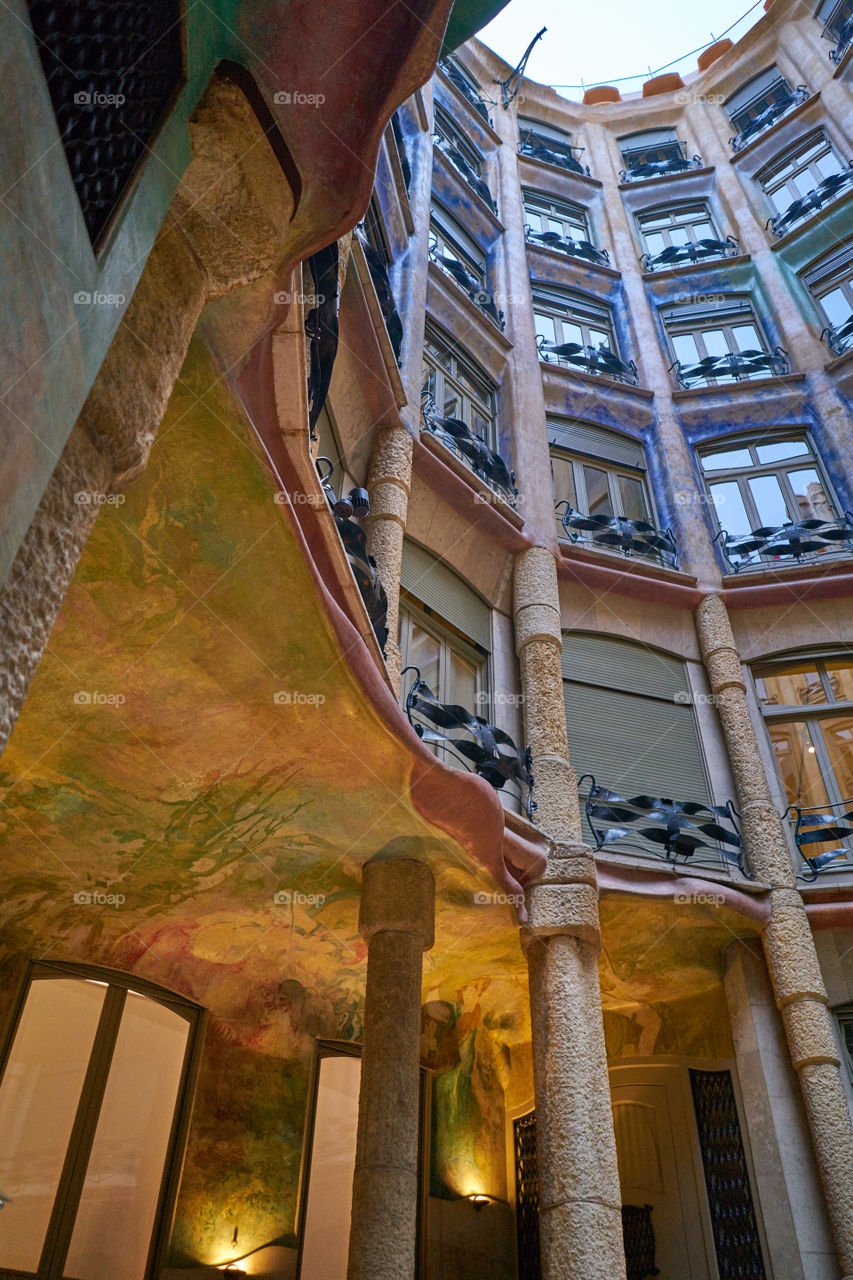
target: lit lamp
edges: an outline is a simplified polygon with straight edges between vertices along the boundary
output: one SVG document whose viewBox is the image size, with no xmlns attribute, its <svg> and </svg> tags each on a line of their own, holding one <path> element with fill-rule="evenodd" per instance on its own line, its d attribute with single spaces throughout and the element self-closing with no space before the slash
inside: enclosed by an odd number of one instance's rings
<svg viewBox="0 0 853 1280">
<path fill-rule="evenodd" d="M 482 1193 L 471 1192 L 465 1198 L 473 1207 L 475 1211 L 479 1213 L 490 1201 L 492 1197 Z"/>
</svg>

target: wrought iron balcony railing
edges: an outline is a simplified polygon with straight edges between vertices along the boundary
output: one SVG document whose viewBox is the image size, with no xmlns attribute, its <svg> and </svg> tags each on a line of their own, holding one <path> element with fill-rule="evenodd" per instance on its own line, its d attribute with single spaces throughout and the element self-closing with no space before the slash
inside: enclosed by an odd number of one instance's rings
<svg viewBox="0 0 853 1280">
<path fill-rule="evenodd" d="M 848 551 L 853 543 L 853 513 L 845 512 L 843 519 L 829 520 L 810 519 L 799 522 L 789 522 L 777 527 L 762 527 L 744 535 L 731 536 L 725 529 L 721 529 L 715 540 L 719 539 L 725 558 L 735 573 L 744 567 L 763 567 L 769 559 L 801 561 L 804 557 L 815 560 L 824 553 Z"/>
<path fill-rule="evenodd" d="M 589 167 L 580 163 L 574 153 L 575 149 L 568 147 L 564 150 L 554 150 L 547 145 L 547 141 L 537 135 L 528 133 L 521 138 L 518 149 L 520 155 L 550 164 L 584 176 L 591 176 Z M 583 148 L 578 148 L 579 153 L 583 154 Z"/>
<path fill-rule="evenodd" d="M 845 800 L 834 804 L 804 807 L 790 805 L 783 816 L 794 818 L 794 836 L 798 850 L 809 870 L 799 873 L 799 878 L 812 883 L 824 868 L 842 858 L 847 859 L 851 852 L 850 840 L 853 835 L 853 800 Z M 815 846 L 837 841 L 845 842 L 839 847 L 828 851 L 816 852 Z"/>
<path fill-rule="evenodd" d="M 673 569 L 678 569 L 678 556 L 677 545 L 670 529 L 660 530 L 646 520 L 632 520 L 622 516 L 600 514 L 589 516 L 575 510 L 566 499 L 555 506 L 558 513 L 565 506 L 560 518 L 562 525 L 569 539 L 574 543 L 587 543 L 606 550 L 616 551 L 627 557 L 641 556 Z"/>
<path fill-rule="evenodd" d="M 609 266 L 609 253 L 605 250 L 596 248 L 591 242 L 583 239 L 577 240 L 562 236 L 556 232 L 550 231 L 542 233 L 534 231 L 529 225 L 525 225 L 525 232 L 527 240 L 537 246 L 542 246 L 571 256 L 580 258 L 605 266 Z"/>
<path fill-rule="evenodd" d="M 428 257 L 463 290 L 467 295 L 492 321 L 502 332 L 505 328 L 505 319 L 503 311 L 497 308 L 492 293 L 484 287 L 481 280 L 469 272 L 459 260 L 441 252 L 437 242 L 431 241 Z"/>
<path fill-rule="evenodd" d="M 557 363 L 580 368 L 591 374 L 601 375 L 636 386 L 639 382 L 635 361 L 623 362 L 604 342 L 597 347 L 575 343 L 552 344 L 547 342 L 541 334 L 537 339 L 537 348 L 540 360 L 549 363 Z"/>
<path fill-rule="evenodd" d="M 496 493 L 513 508 L 517 508 L 518 496 L 514 470 L 506 464 L 502 457 L 471 432 L 464 420 L 439 415 L 432 397 L 426 397 L 422 413 L 425 428 L 455 454 Z"/>
<path fill-rule="evenodd" d="M 388 634 L 386 593 L 378 576 L 374 559 L 367 551 L 366 534 L 357 522 L 366 519 L 370 513 L 369 495 L 364 488 L 353 488 L 347 497 L 336 495 L 331 483 L 334 465 L 329 458 L 317 457 L 316 464 L 325 495 L 333 513 L 340 537 L 377 640 L 384 655 Z M 328 470 L 323 473 L 321 463 L 327 464 Z"/>
<path fill-rule="evenodd" d="M 403 327 L 383 257 L 374 247 L 363 233 L 359 230 L 359 237 L 390 341 L 398 364 L 400 365 L 403 336 Z"/>
<path fill-rule="evenodd" d="M 770 352 L 753 350 L 716 356 L 708 356 L 693 364 L 687 366 L 676 360 L 669 369 L 675 372 L 678 383 L 683 389 L 689 389 L 702 383 L 709 384 L 712 379 L 720 379 L 742 381 L 758 376 L 783 376 L 791 370 L 787 354 L 782 348 L 777 346 Z"/>
<path fill-rule="evenodd" d="M 829 52 L 828 57 L 834 64 L 839 64 L 853 40 L 853 9 L 844 17 L 843 12 L 847 5 L 842 0 L 823 28 L 822 37 L 835 41 L 835 48 Z"/>
<path fill-rule="evenodd" d="M 497 213 L 497 207 L 488 184 L 475 170 L 461 151 L 450 142 L 439 134 L 433 134 L 433 141 L 438 150 L 445 156 L 461 175 L 469 186 L 490 209 L 493 213 Z"/>
<path fill-rule="evenodd" d="M 701 168 L 704 162 L 699 155 L 688 157 L 678 154 L 659 161 L 643 161 L 639 152 L 636 161 L 631 162 L 630 153 L 623 156 L 627 167 L 620 171 L 620 182 L 625 183 L 646 179 L 673 175 L 695 168 Z"/>
<path fill-rule="evenodd" d="M 815 211 L 830 203 L 847 188 L 853 187 L 853 160 L 844 169 L 827 177 L 817 186 L 798 199 L 792 202 L 785 211 L 767 220 L 766 225 L 777 238 L 785 235 L 792 227 Z"/>
<path fill-rule="evenodd" d="M 825 338 L 830 350 L 836 355 L 842 355 L 853 346 L 853 311 L 846 321 L 836 326 L 829 326 L 822 331 L 821 338 Z"/>
<path fill-rule="evenodd" d="M 750 142 L 775 123 L 795 107 L 809 98 L 809 92 L 806 86 L 800 85 L 770 103 L 761 112 L 746 123 L 740 131 L 730 138 L 730 144 L 734 152 L 740 151 Z"/>
<path fill-rule="evenodd" d="M 656 255 L 645 254 L 639 259 L 644 271 L 649 272 L 689 263 L 735 256 L 739 253 L 739 242 L 730 234 L 725 241 L 709 238 L 683 244 L 669 246 Z"/>
<path fill-rule="evenodd" d="M 490 116 L 486 102 L 479 92 L 468 82 L 465 76 L 454 63 L 451 59 L 441 59 L 438 64 L 440 69 L 473 108 L 487 123 L 491 124 Z"/>
<path fill-rule="evenodd" d="M 415 672 L 415 679 L 407 696 L 405 708 L 410 723 L 422 741 L 448 752 L 468 769 L 484 779 L 496 790 L 502 790 L 507 783 L 516 786 L 528 818 L 532 818 L 536 805 L 532 798 L 534 782 L 530 747 L 522 751 L 508 734 L 459 705 L 441 703 L 423 680 L 417 667 L 407 666 L 402 673 Z"/>
<path fill-rule="evenodd" d="M 592 775 L 586 774 L 578 780 L 579 789 L 587 778 L 591 785 L 585 803 L 586 817 L 597 851 L 620 840 L 641 838 L 660 848 L 660 854 L 670 863 L 700 855 L 722 858 L 738 868 L 745 877 L 752 878 L 746 866 L 738 815 L 731 801 L 722 806 L 641 795 L 627 798 L 598 784 Z M 601 823 L 613 823 L 618 825 L 602 827 Z"/>
</svg>

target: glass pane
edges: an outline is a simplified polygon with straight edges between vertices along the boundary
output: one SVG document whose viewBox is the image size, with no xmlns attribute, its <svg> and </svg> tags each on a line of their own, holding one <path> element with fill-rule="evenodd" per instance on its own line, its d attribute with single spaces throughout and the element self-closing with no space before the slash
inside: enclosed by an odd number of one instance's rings
<svg viewBox="0 0 853 1280">
<path fill-rule="evenodd" d="M 692 334 L 677 334 L 672 336 L 672 343 L 676 358 L 682 365 L 690 366 L 698 362 L 699 356 L 696 342 Z"/>
<path fill-rule="evenodd" d="M 609 489 L 607 472 L 588 465 L 584 465 L 583 469 L 587 498 L 587 515 L 612 515 L 613 511 Z"/>
<path fill-rule="evenodd" d="M 421 678 L 438 697 L 440 644 L 438 640 L 412 620 L 410 631 L 409 649 L 404 665 L 414 665 L 419 669 Z"/>
<path fill-rule="evenodd" d="M 809 448 L 804 440 L 782 440 L 767 444 L 756 444 L 756 450 L 758 458 L 761 463 L 771 463 L 797 456 L 809 454 Z"/>
<path fill-rule="evenodd" d="M 684 245 L 690 241 L 690 237 L 685 227 L 673 227 L 670 234 L 671 243 L 674 245 Z"/>
<path fill-rule="evenodd" d="M 730 350 L 729 343 L 726 333 L 721 329 L 710 329 L 702 331 L 702 336 L 705 345 L 706 351 L 709 356 L 716 357 L 728 354 Z"/>
<path fill-rule="evenodd" d="M 562 221 L 553 217 L 548 219 L 548 230 L 556 233 L 561 236 L 564 234 L 564 227 Z"/>
<path fill-rule="evenodd" d="M 784 525 L 790 518 L 778 478 L 774 475 L 753 477 L 749 481 L 750 490 L 757 509 L 761 525 L 774 527 Z"/>
<path fill-rule="evenodd" d="M 534 313 L 536 335 L 539 337 L 544 337 L 545 341 L 551 343 L 555 343 L 555 323 L 552 317 L 538 313 Z"/>
<path fill-rule="evenodd" d="M 567 320 L 562 320 L 562 333 L 561 342 L 566 343 L 576 343 L 580 345 L 585 345 L 585 341 L 582 329 L 578 324 Z"/>
<path fill-rule="evenodd" d="M 835 718 L 821 721 L 820 725 L 838 790 L 842 799 L 853 798 L 853 717 L 848 716 L 841 718 Z"/>
<path fill-rule="evenodd" d="M 722 451 L 717 451 L 704 455 L 701 460 L 704 471 L 739 468 L 750 468 L 753 464 L 748 448 L 740 448 Z"/>
<path fill-rule="evenodd" d="M 472 409 L 472 427 L 473 433 L 491 448 L 492 443 L 492 424 L 490 420 L 485 417 L 475 409 Z"/>
<path fill-rule="evenodd" d="M 448 703 L 462 706 L 468 710 L 479 713 L 477 706 L 477 667 L 452 649 L 448 649 L 448 685 L 445 699 Z"/>
<path fill-rule="evenodd" d="M 814 518 L 832 520 L 834 516 L 820 478 L 816 470 L 811 468 L 794 471 L 789 471 L 787 475 L 796 499 L 801 518 L 806 519 Z"/>
<path fill-rule="evenodd" d="M 709 485 L 709 489 L 717 520 L 721 528 L 733 536 L 748 534 L 751 530 L 750 520 L 737 481 L 728 481 Z"/>
<path fill-rule="evenodd" d="M 715 239 L 714 230 L 709 222 L 699 222 L 694 225 L 694 235 L 697 240 L 708 239 Z"/>
<path fill-rule="evenodd" d="M 841 659 L 836 660 L 832 659 L 825 662 L 826 669 L 832 694 L 832 700 L 837 701 L 853 701 L 853 668 L 849 661 Z"/>
<path fill-rule="evenodd" d="M 620 476 L 618 478 L 621 497 L 623 515 L 632 520 L 641 520 L 646 518 L 647 512 L 643 482 L 630 477 Z"/>
<path fill-rule="evenodd" d="M 301 1272 L 301 1280 L 346 1280 L 356 1145 L 361 1064 L 358 1058 L 341 1055 L 321 1058 L 320 1064 L 312 1146 Z"/>
<path fill-rule="evenodd" d="M 815 163 L 818 170 L 823 178 L 841 172 L 843 166 L 833 152 L 829 152 L 818 159 Z"/>
<path fill-rule="evenodd" d="M 128 993 L 65 1267 L 65 1275 L 83 1280 L 143 1280 L 182 1071 L 189 1030 L 189 1022 L 174 1011 L 139 994 Z"/>
<path fill-rule="evenodd" d="M 542 216 L 538 213 L 528 209 L 526 211 L 526 219 L 532 231 L 538 234 L 542 232 Z"/>
<path fill-rule="evenodd" d="M 763 345 L 753 324 L 740 324 L 732 327 L 732 331 L 738 352 L 754 350 L 763 351 Z"/>
<path fill-rule="evenodd" d="M 842 288 L 836 288 L 821 297 L 820 303 L 830 325 L 836 327 L 844 323 L 851 314 L 851 305 Z"/>
<path fill-rule="evenodd" d="M 645 238 L 646 246 L 649 253 L 654 256 L 662 252 L 666 246 L 663 235 L 659 232 L 653 232 L 645 231 Z"/>
<path fill-rule="evenodd" d="M 670 226 L 671 216 L 668 212 L 663 214 L 645 216 L 641 219 L 643 228 Z"/>
<path fill-rule="evenodd" d="M 589 333 L 589 339 L 590 345 L 597 347 L 601 345 L 610 348 L 610 336 L 608 332 L 598 329 L 590 328 Z"/>
<path fill-rule="evenodd" d="M 780 671 L 757 677 L 756 684 L 759 699 L 764 706 L 802 706 L 826 703 L 826 696 L 815 664 L 810 661 L 789 665 Z"/>
<path fill-rule="evenodd" d="M 0 1267 L 36 1271 L 105 997 L 106 986 L 80 979 L 37 979 L 31 984 L 0 1089 L 0 1190 L 6 1203 L 0 1211 Z"/>
<path fill-rule="evenodd" d="M 821 775 L 815 748 L 806 721 L 769 724 L 769 733 L 773 746 L 778 771 L 785 790 L 788 803 L 804 806 L 821 805 L 827 802 L 827 792 Z"/>
<path fill-rule="evenodd" d="M 577 506 L 574 481 L 574 470 L 571 460 L 557 456 L 552 456 L 551 462 L 555 502 L 567 499 L 573 508 Z"/>
<path fill-rule="evenodd" d="M 784 213 L 794 197 L 792 193 L 788 189 L 787 183 L 773 192 L 767 193 L 771 203 L 777 213 Z"/>
</svg>

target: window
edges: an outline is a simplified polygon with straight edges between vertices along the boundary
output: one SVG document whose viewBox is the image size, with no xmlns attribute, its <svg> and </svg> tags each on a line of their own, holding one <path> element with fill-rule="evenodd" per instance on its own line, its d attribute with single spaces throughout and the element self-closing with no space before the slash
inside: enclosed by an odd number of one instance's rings
<svg viewBox="0 0 853 1280">
<path fill-rule="evenodd" d="M 581 206 L 530 190 L 523 190 L 525 221 L 535 235 L 542 236 L 551 233 L 564 241 L 590 240 L 590 234 L 587 213 Z"/>
<path fill-rule="evenodd" d="M 818 657 L 787 658 L 754 667 L 756 689 L 774 752 L 777 769 L 789 803 L 802 807 L 839 804 L 853 797 L 853 666 L 849 655 L 829 655 Z M 819 843 L 809 847 L 809 857 L 839 846 L 837 840 L 826 845 Z"/>
<path fill-rule="evenodd" d="M 738 150 L 771 125 L 792 106 L 808 97 L 805 87 L 800 87 L 794 92 L 777 67 L 773 66 L 754 78 L 728 99 L 725 105 L 737 133 L 731 141 L 734 149 Z"/>
<path fill-rule="evenodd" d="M 637 215 L 637 220 L 645 250 L 653 258 L 668 249 L 696 243 L 702 240 L 719 239 L 719 234 L 705 202 L 699 202 L 691 204 L 668 207 Z"/>
<path fill-rule="evenodd" d="M 853 1007 L 849 1007 L 833 1010 L 838 1025 L 848 1073 L 853 1081 Z"/>
<path fill-rule="evenodd" d="M 572 145 L 570 134 L 558 127 L 528 118 L 519 117 L 520 142 L 519 147 L 521 154 L 534 157 L 550 163 L 582 173 L 586 172 L 575 156 L 575 149 Z M 583 150 L 578 148 L 579 155 Z"/>
<path fill-rule="evenodd" d="M 433 202 L 430 219 L 430 257 L 447 274 L 481 307 L 499 327 L 503 327 L 502 315 L 498 313 L 491 294 L 487 287 L 487 274 L 486 255 L 477 243 L 441 205 Z"/>
<path fill-rule="evenodd" d="M 496 423 L 496 387 L 484 372 L 432 326 L 428 326 L 425 338 L 422 392 L 422 397 L 432 401 L 439 416 L 462 420 L 472 433 L 491 449 L 495 449 Z"/>
<path fill-rule="evenodd" d="M 775 213 L 783 215 L 791 204 L 819 186 L 824 180 L 843 171 L 845 166 L 830 143 L 821 132 L 800 143 L 762 172 L 760 179 L 764 191 Z"/>
<path fill-rule="evenodd" d="M 362 224 L 365 236 L 371 246 L 381 258 L 386 268 L 391 264 L 392 258 L 382 213 L 375 194 L 371 199 Z"/>
<path fill-rule="evenodd" d="M 477 177 L 483 178 L 484 164 L 483 156 L 452 119 L 449 114 L 437 105 L 435 111 L 435 131 L 439 138 L 458 151 Z"/>
<path fill-rule="evenodd" d="M 611 307 L 588 295 L 563 290 L 534 287 L 533 302 L 536 336 L 551 344 L 576 343 L 586 346 L 598 347 L 602 344 L 613 351 L 618 351 L 614 338 Z"/>
<path fill-rule="evenodd" d="M 487 104 L 484 100 L 479 86 L 475 78 L 456 57 L 450 55 L 440 60 L 439 67 L 454 86 L 474 109 L 486 122 L 490 123 Z"/>
<path fill-rule="evenodd" d="M 555 502 L 567 500 L 574 509 L 585 515 L 619 515 L 631 520 L 649 520 L 652 511 L 646 483 L 643 447 L 632 440 L 594 426 L 581 423 L 560 422 L 552 420 L 548 425 Z"/>
<path fill-rule="evenodd" d="M 840 62 L 853 38 L 853 0 L 823 0 L 816 15 L 823 24 L 822 36 L 834 42 L 836 46 L 828 55 L 835 64 Z"/>
<path fill-rule="evenodd" d="M 806 519 L 833 520 L 836 515 L 827 493 L 827 487 L 819 463 L 807 438 L 803 436 L 783 437 L 768 434 L 755 441 L 733 442 L 703 453 L 700 461 L 706 485 L 718 523 L 732 537 L 741 536 L 763 527 L 776 528 L 788 522 L 799 522 Z"/>
<path fill-rule="evenodd" d="M 849 243 L 827 255 L 802 274 L 803 278 L 818 306 L 821 315 L 827 326 L 834 331 L 838 342 L 832 346 L 839 354 L 849 346 L 853 336 L 853 332 L 842 335 L 838 331 L 849 328 L 853 330 L 853 259 L 853 244 Z"/>
<path fill-rule="evenodd" d="M 654 129 L 618 138 L 624 167 L 620 177 L 623 182 L 681 172 L 701 165 L 701 157 L 695 156 L 689 159 L 685 156 L 683 144 L 679 141 L 673 129 Z"/>
<path fill-rule="evenodd" d="M 26 1276 L 109 1276 L 111 1280 L 142 1280 L 157 1271 L 158 1250 L 148 1258 L 176 1189 L 179 1148 L 185 1137 L 187 1116 L 182 1114 L 202 1010 L 184 999 L 127 976 L 84 966 L 38 963 L 31 967 L 0 1083 L 0 1123 L 4 1137 L 0 1157 L 0 1186 L 4 1201 L 0 1218 L 0 1268 Z"/>
<path fill-rule="evenodd" d="M 748 298 L 733 296 L 709 309 L 703 305 L 676 306 L 663 310 L 662 316 L 675 360 L 679 363 L 679 376 L 687 386 L 696 381 L 712 385 L 724 384 L 752 377 L 764 377 L 770 372 L 787 372 L 787 362 L 775 367 L 766 342 Z M 700 361 L 706 360 L 718 362 L 700 369 L 696 368 Z"/>
</svg>

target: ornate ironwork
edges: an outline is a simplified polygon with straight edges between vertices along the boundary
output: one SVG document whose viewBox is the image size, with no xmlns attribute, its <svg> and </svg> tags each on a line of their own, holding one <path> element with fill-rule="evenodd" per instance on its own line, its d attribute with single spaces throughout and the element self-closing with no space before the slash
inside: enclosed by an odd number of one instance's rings
<svg viewBox="0 0 853 1280">
<path fill-rule="evenodd" d="M 376 570 L 375 560 L 368 552 L 365 532 L 356 521 L 364 520 L 371 514 L 368 492 L 362 488 L 353 488 L 347 496 L 337 497 L 331 483 L 334 465 L 329 458 L 317 457 L 316 465 L 327 500 L 331 508 L 340 537 L 376 637 L 384 656 L 388 636 L 387 617 L 387 597 Z M 320 463 L 327 463 L 328 469 L 324 474 Z"/>
<path fill-rule="evenodd" d="M 545 341 L 541 334 L 537 339 L 537 347 L 540 359 L 548 363 L 556 362 L 579 367 L 592 374 L 601 375 L 636 386 L 640 383 L 634 361 L 624 362 L 603 342 L 596 347 L 575 343 L 552 344 Z"/>
<path fill-rule="evenodd" d="M 675 174 L 687 171 L 693 168 L 701 168 L 704 162 L 698 154 L 688 157 L 681 155 L 674 155 L 664 160 L 641 162 L 631 165 L 620 171 L 620 182 L 625 183 Z"/>
<path fill-rule="evenodd" d="M 429 258 L 457 283 L 467 295 L 492 321 L 502 332 L 505 328 L 505 319 L 503 311 L 497 308 L 490 290 L 485 289 L 481 281 L 465 269 L 464 265 L 457 259 L 440 252 L 437 241 L 430 242 Z"/>
<path fill-rule="evenodd" d="M 732 536 L 723 528 L 714 539 L 720 541 L 724 556 L 735 573 L 745 566 L 760 566 L 765 558 L 801 560 L 805 555 L 817 554 L 830 550 L 843 550 L 842 544 L 853 545 L 853 513 L 845 510 L 844 519 L 828 520 L 813 519 L 797 522 L 789 522 L 779 527 L 762 527 L 745 535 Z"/>
<path fill-rule="evenodd" d="M 653 272 L 657 269 L 671 267 L 687 263 L 736 256 L 739 252 L 739 242 L 730 234 L 724 241 L 712 238 L 708 238 L 679 245 L 670 245 L 656 255 L 644 254 L 640 260 L 645 272 Z"/>
<path fill-rule="evenodd" d="M 440 703 L 421 676 L 418 667 L 408 666 L 402 672 L 415 671 L 415 679 L 407 696 L 405 707 L 410 724 L 423 741 L 447 750 L 468 768 L 484 779 L 496 790 L 501 790 L 508 783 L 516 785 L 528 818 L 532 818 L 536 805 L 532 798 L 534 783 L 531 752 L 529 747 L 522 752 L 508 734 L 459 705 Z M 414 721 L 415 714 L 424 723 Z"/>
<path fill-rule="evenodd" d="M 667 862 L 690 858 L 698 851 L 718 854 L 737 867 L 745 877 L 752 878 L 745 865 L 743 844 L 738 823 L 738 815 L 731 801 L 722 806 L 641 795 L 628 798 L 598 785 L 593 775 L 587 774 L 579 778 L 578 787 L 587 778 L 591 785 L 585 804 L 586 817 L 598 850 L 621 839 L 639 836 L 661 847 Z M 618 823 L 618 826 L 602 828 L 598 825 L 601 821 Z"/>
<path fill-rule="evenodd" d="M 368 268 L 396 360 L 400 365 L 403 336 L 403 327 L 387 271 L 387 265 L 381 253 L 374 247 L 363 233 L 359 232 L 359 240 L 363 249 Z"/>
<path fill-rule="evenodd" d="M 615 550 L 628 557 L 637 555 L 653 559 L 672 569 L 678 569 L 678 553 L 674 536 L 670 529 L 660 530 L 646 520 L 632 520 L 622 516 L 600 514 L 589 516 L 575 510 L 566 499 L 556 504 L 555 509 L 559 512 L 561 507 L 566 507 L 561 516 L 562 525 L 571 542 L 586 542 L 608 550 Z"/>
<path fill-rule="evenodd" d="M 469 83 L 464 74 L 451 58 L 439 59 L 439 68 L 472 107 L 487 123 L 491 124 L 487 103 L 478 91 Z"/>
<path fill-rule="evenodd" d="M 732 377 L 737 381 L 748 380 L 758 374 L 769 374 L 773 376 L 783 376 L 791 370 L 787 354 L 781 347 L 777 346 L 770 352 L 755 349 L 717 356 L 707 356 L 694 364 L 685 365 L 677 359 L 669 368 L 675 371 L 678 383 L 684 390 L 701 383 L 709 383 L 711 379 Z"/>
<path fill-rule="evenodd" d="M 181 5 L 175 0 L 57 0 L 30 0 L 29 14 L 63 146 L 91 242 L 98 242 L 180 83 L 183 72 Z"/>
<path fill-rule="evenodd" d="M 659 1276 L 660 1272 L 655 1265 L 655 1237 L 651 1218 L 652 1206 L 623 1205 L 621 1209 L 624 1247 L 626 1262 L 626 1280 L 645 1280 L 649 1277 Z"/>
<path fill-rule="evenodd" d="M 807 100 L 810 95 L 806 86 L 801 84 L 781 97 L 771 102 L 760 113 L 745 124 L 742 129 L 729 140 L 733 151 L 738 152 L 756 137 L 774 124 L 796 106 Z M 745 104 L 741 110 L 745 110 L 749 104 Z"/>
<path fill-rule="evenodd" d="M 529 59 L 535 46 L 547 31 L 547 27 L 543 27 L 533 38 L 524 53 L 518 65 L 504 81 L 499 82 L 502 92 L 502 104 L 507 110 L 520 92 L 521 84 Z"/>
<path fill-rule="evenodd" d="M 690 1068 L 690 1078 L 720 1280 L 767 1280 L 765 1271 L 740 1126 L 730 1072 L 726 1070 L 709 1072 Z"/>
<path fill-rule="evenodd" d="M 574 156 L 575 148 L 567 147 L 566 151 L 555 151 L 551 149 L 543 138 L 531 131 L 526 131 L 521 138 L 518 149 L 520 155 L 535 159 L 586 176 L 591 176 L 589 167 L 581 164 Z M 583 148 L 577 150 L 582 154 Z"/>
<path fill-rule="evenodd" d="M 853 800 L 845 800 L 834 804 L 803 807 L 792 804 L 785 812 L 784 817 L 795 817 L 794 836 L 797 847 L 809 870 L 799 873 L 799 878 L 812 883 L 824 868 L 833 862 L 849 856 L 850 848 L 843 847 L 809 856 L 809 851 L 814 845 L 837 841 L 846 841 L 853 837 Z M 842 812 L 836 813 L 839 808 Z"/>
<path fill-rule="evenodd" d="M 830 349 L 835 355 L 842 355 L 853 346 L 853 311 L 845 321 L 837 326 L 829 326 L 822 331 L 821 338 L 825 338 Z"/>
<path fill-rule="evenodd" d="M 308 382 L 309 420 L 311 436 L 315 438 L 315 427 L 326 401 L 338 348 L 339 327 L 338 306 L 338 267 L 339 263 L 338 246 L 336 241 L 312 256 L 308 263 L 314 287 L 314 304 L 305 317 L 305 330 L 309 341 Z"/>
<path fill-rule="evenodd" d="M 515 1161 L 518 1280 L 541 1280 L 541 1265 L 539 1223 L 539 1182 L 536 1143 L 536 1115 L 534 1110 L 528 1114 L 514 1120 L 513 1127 Z"/>
<path fill-rule="evenodd" d="M 473 471 L 515 509 L 517 505 L 518 495 L 514 470 L 506 464 L 502 457 L 471 432 L 467 424 L 461 419 L 437 415 L 433 398 L 428 396 L 424 403 L 422 414 L 425 427 L 448 448 L 462 459 Z"/>
<path fill-rule="evenodd" d="M 552 231 L 542 233 L 533 231 L 529 225 L 525 225 L 525 232 L 528 242 L 535 242 L 535 247 L 541 246 L 609 267 L 609 253 L 605 250 L 599 249 L 587 240 L 575 240 Z"/>
<path fill-rule="evenodd" d="M 853 185 L 853 162 L 850 162 L 846 167 L 837 173 L 830 175 L 803 196 L 792 202 L 784 212 L 767 220 L 766 226 L 778 237 L 785 235 L 795 224 L 834 200 L 844 189 Z"/>
<path fill-rule="evenodd" d="M 473 168 L 462 152 L 449 141 L 437 133 L 433 135 L 434 144 L 442 154 L 446 156 L 471 188 L 490 209 L 493 213 L 497 213 L 497 207 L 490 189 L 485 181 Z"/>
<path fill-rule="evenodd" d="M 849 9 L 847 16 L 839 22 L 845 6 L 845 0 L 841 1 L 825 24 L 822 33 L 822 37 L 836 41 L 835 48 L 829 52 L 828 57 L 835 65 L 840 63 L 853 39 L 853 6 Z M 846 0 L 848 6 L 850 0 Z"/>
</svg>

